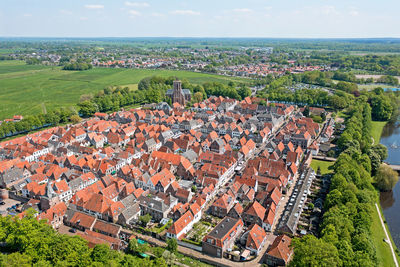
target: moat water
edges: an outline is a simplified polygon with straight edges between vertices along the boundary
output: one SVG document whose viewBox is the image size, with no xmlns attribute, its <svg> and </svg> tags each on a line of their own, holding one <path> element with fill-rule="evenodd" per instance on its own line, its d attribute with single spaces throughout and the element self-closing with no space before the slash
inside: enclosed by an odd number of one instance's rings
<svg viewBox="0 0 400 267">
<path fill-rule="evenodd" d="M 391 192 L 385 192 L 381 193 L 380 200 L 384 215 L 390 231 L 397 248 L 400 248 L 400 183 L 399 181 Z M 389 123 L 384 127 L 380 143 L 384 145 L 388 148 L 388 158 L 384 161 L 390 164 L 400 165 L 400 115 L 395 122 Z"/>
</svg>

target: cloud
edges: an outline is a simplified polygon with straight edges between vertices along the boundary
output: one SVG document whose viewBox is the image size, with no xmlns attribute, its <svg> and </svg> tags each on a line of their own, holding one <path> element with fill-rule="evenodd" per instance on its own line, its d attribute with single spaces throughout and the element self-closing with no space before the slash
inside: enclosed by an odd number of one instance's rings
<svg viewBox="0 0 400 267">
<path fill-rule="evenodd" d="M 31 14 L 25 13 L 27 14 L 23 14 L 24 17 L 32 17 L 32 14 Z"/>
<path fill-rule="evenodd" d="M 89 19 L 86 17 L 81 17 L 79 18 L 81 21 L 85 21 Z"/>
<path fill-rule="evenodd" d="M 353 7 L 349 7 L 350 10 L 348 14 L 349 14 L 349 15 L 354 17 L 359 15 L 359 12 L 357 7 L 351 6 Z"/>
<path fill-rule="evenodd" d="M 154 11 L 151 15 L 151 16 L 156 17 L 165 17 L 165 15 L 161 13 L 155 12 Z"/>
<path fill-rule="evenodd" d="M 126 6 L 135 7 L 149 7 L 150 5 L 149 3 L 145 2 L 134 2 L 126 1 L 125 4 Z"/>
<path fill-rule="evenodd" d="M 254 10 L 247 8 L 237 8 L 232 10 L 233 12 L 242 13 L 250 13 Z"/>
<path fill-rule="evenodd" d="M 68 15 L 72 15 L 73 13 L 71 11 L 63 9 L 61 9 L 60 12 L 61 14 Z"/>
<path fill-rule="evenodd" d="M 129 10 L 128 13 L 132 16 L 130 17 L 134 17 L 141 16 L 141 13 L 135 10 Z"/>
<path fill-rule="evenodd" d="M 200 12 L 195 11 L 191 10 L 175 10 L 171 12 L 171 14 L 180 15 L 200 15 Z"/>
<path fill-rule="evenodd" d="M 321 13 L 327 15 L 335 15 L 339 14 L 339 13 L 334 6 L 323 6 L 321 9 Z"/>
<path fill-rule="evenodd" d="M 360 13 L 356 10 L 353 10 L 349 12 L 349 15 L 352 16 L 358 16 L 359 14 Z"/>
<path fill-rule="evenodd" d="M 104 5 L 89 4 L 84 6 L 84 7 L 88 9 L 104 9 Z"/>
</svg>

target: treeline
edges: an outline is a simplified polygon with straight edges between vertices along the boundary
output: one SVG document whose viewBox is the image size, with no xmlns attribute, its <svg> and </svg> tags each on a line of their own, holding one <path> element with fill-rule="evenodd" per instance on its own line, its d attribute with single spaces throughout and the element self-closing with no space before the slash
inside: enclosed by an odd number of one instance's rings
<svg viewBox="0 0 400 267">
<path fill-rule="evenodd" d="M 334 85 L 335 91 L 329 93 L 328 89 L 310 89 L 306 88 L 298 89 L 290 89 L 291 85 L 297 82 L 302 82 L 321 85 L 326 83 L 326 73 L 314 71 L 316 72 L 309 72 L 299 75 L 285 75 L 276 79 L 272 80 L 266 85 L 265 89 L 256 93 L 260 97 L 267 98 L 274 101 L 287 102 L 302 105 L 320 106 L 331 107 L 335 109 L 342 109 L 351 106 L 355 99 L 361 97 L 364 101 L 369 103 L 372 109 L 372 119 L 380 121 L 386 121 L 397 116 L 400 103 L 398 96 L 398 92 L 389 91 L 385 92 L 382 88 L 378 87 L 371 91 L 357 91 L 357 84 L 341 81 Z"/>
<path fill-rule="evenodd" d="M 336 83 L 332 80 L 335 74 L 331 72 L 311 71 L 309 72 L 305 72 L 301 74 L 298 74 L 294 76 L 294 80 L 298 82 L 301 82 L 309 84 L 317 85 L 325 87 L 329 87 L 335 89 L 341 90 L 350 93 L 354 93 L 352 92 L 358 91 L 358 87 L 356 83 L 354 82 L 350 82 L 351 79 L 348 80 L 350 81 L 342 80 Z M 345 76 L 341 77 L 345 79 Z M 337 74 L 335 75 L 339 75 L 341 74 Z"/>
<path fill-rule="evenodd" d="M 79 115 L 83 117 L 89 117 L 93 116 L 97 112 L 103 112 L 118 111 L 122 107 L 130 105 L 141 104 L 148 102 L 151 102 L 162 98 L 157 92 L 149 90 L 150 91 L 138 91 L 140 90 L 133 91 L 128 88 L 118 88 L 113 89 L 111 88 L 107 88 L 101 91 L 93 97 L 94 96 L 88 95 L 84 95 L 81 97 L 81 101 L 78 105 L 79 109 Z"/>
<path fill-rule="evenodd" d="M 299 58 L 298 62 L 304 64 L 324 64 L 336 67 L 342 70 L 349 70 L 353 69 L 370 71 L 378 73 L 396 76 L 400 75 L 400 55 L 370 55 L 344 55 L 343 53 L 335 51 L 336 52 L 321 52 L 313 51 L 307 59 L 303 57 Z"/>
<path fill-rule="evenodd" d="M 354 100 L 354 96 L 343 91 L 336 90 L 334 94 L 330 94 L 327 90 L 321 89 L 308 89 L 306 88 L 293 90 L 288 88 L 298 80 L 303 78 L 297 75 L 286 75 L 273 80 L 269 83 L 264 90 L 258 92 L 258 96 L 263 98 L 267 98 L 270 100 L 284 102 L 295 103 L 300 105 L 323 106 L 328 106 L 332 107 L 336 109 L 342 109 L 347 107 L 352 104 Z M 308 75 L 304 76 L 308 78 Z"/>
<path fill-rule="evenodd" d="M 13 121 L 8 122 L 4 121 L 0 126 L 0 139 L 5 138 L 35 130 L 39 129 L 44 127 L 55 126 L 61 123 L 68 123 L 66 122 L 76 123 L 80 121 L 80 118 L 75 111 L 71 109 L 62 108 L 55 110 L 51 111 L 45 114 L 33 115 L 26 116 L 20 121 L 15 122 Z"/>
<path fill-rule="evenodd" d="M 289 89 L 285 88 L 279 88 L 275 89 L 269 89 L 265 92 L 259 93 L 258 95 L 259 97 L 268 98 L 269 100 L 283 102 L 294 103 L 300 105 L 320 106 L 327 107 L 332 107 L 335 109 L 342 109 L 348 107 L 354 100 L 354 96 L 351 95 L 344 92 L 338 91 L 331 95 L 323 89 L 302 89 L 293 91 Z"/>
<path fill-rule="evenodd" d="M 74 62 L 72 63 L 68 63 L 64 65 L 63 70 L 79 70 L 79 71 L 91 69 L 94 67 L 89 63 L 81 62 Z"/>
<path fill-rule="evenodd" d="M 16 58 L 12 56 L 8 55 L 0 55 L 0 61 L 7 60 L 15 60 Z"/>
<path fill-rule="evenodd" d="M 372 146 L 371 135 L 371 108 L 366 102 L 358 101 L 350 110 L 350 117 L 347 121 L 345 131 L 341 136 L 338 143 L 342 152 L 333 166 L 334 174 L 331 180 L 330 191 L 326 198 L 324 206 L 325 211 L 320 228 L 320 239 L 310 235 L 294 240 L 294 256 L 291 266 L 378 266 L 379 264 L 376 253 L 376 245 L 371 238 L 371 230 L 372 218 L 370 214 L 374 214 L 374 205 L 378 197 L 372 183 L 371 173 L 375 172 L 376 166 L 372 162 L 377 159 L 372 154 L 379 154 L 379 166 L 384 156 L 381 145 Z"/>
<path fill-rule="evenodd" d="M 148 258 L 142 259 L 136 256 L 112 250 L 105 244 L 96 245 L 93 249 L 88 247 L 87 241 L 78 236 L 70 236 L 57 233 L 52 227 L 42 220 L 38 221 L 33 215 L 28 215 L 28 217 L 21 219 L 9 217 L 0 217 L 0 241 L 2 245 L 0 247 L 0 266 L 149 266 L 166 267 L 167 265 L 163 257 L 152 260 Z"/>
<path fill-rule="evenodd" d="M 396 75 L 394 76 L 400 75 L 400 55 L 366 55 L 362 56 L 354 55 L 349 55 L 331 59 L 332 66 L 341 68 L 346 69 L 352 68 L 353 69 L 361 69 L 366 70 L 383 73 L 391 75 Z"/>
<path fill-rule="evenodd" d="M 233 98 L 239 100 L 251 95 L 251 91 L 248 87 L 243 84 L 237 84 L 232 81 L 226 84 L 219 82 L 207 82 L 200 85 L 198 84 L 193 84 L 189 83 L 186 79 L 182 79 L 182 88 L 191 90 L 192 96 L 192 100 L 196 93 L 201 93 L 202 98 L 205 99 L 209 96 L 213 95 Z M 176 80 L 176 77 L 171 77 L 165 78 L 156 76 L 146 78 L 140 81 L 138 87 L 139 90 L 150 90 L 154 89 L 159 90 L 165 93 L 167 89 L 171 89 L 173 85 L 173 81 Z M 194 101 L 198 102 L 199 97 L 195 97 Z M 167 98 L 163 100 L 168 101 Z"/>
<path fill-rule="evenodd" d="M 172 90 L 173 82 L 177 77 L 170 77 L 166 78 L 155 76 L 142 79 L 138 85 L 138 90 L 131 90 L 128 88 L 123 88 L 119 87 L 115 88 L 107 88 L 101 91 L 94 96 L 87 95 L 83 95 L 79 104 L 79 115 L 85 117 L 89 117 L 98 112 L 118 111 L 122 107 L 147 103 L 158 103 L 164 101 L 172 104 L 170 98 L 166 97 L 166 91 L 171 88 Z M 216 82 L 199 85 L 192 84 L 183 78 L 182 83 L 182 88 L 191 90 L 192 96 L 192 101 L 188 105 L 201 101 L 211 95 L 221 96 L 234 98 L 239 100 L 243 98 L 251 95 L 251 90 L 247 87 L 243 85 L 237 87 L 234 83 L 230 83 L 227 85 Z"/>
</svg>

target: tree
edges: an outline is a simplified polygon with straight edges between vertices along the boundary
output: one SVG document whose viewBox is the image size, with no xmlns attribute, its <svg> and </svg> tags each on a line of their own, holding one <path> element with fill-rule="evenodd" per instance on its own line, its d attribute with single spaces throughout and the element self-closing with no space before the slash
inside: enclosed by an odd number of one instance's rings
<svg viewBox="0 0 400 267">
<path fill-rule="evenodd" d="M 97 244 L 93 249 L 91 255 L 92 260 L 96 262 L 101 262 L 99 263 L 107 264 L 111 258 L 110 251 L 109 247 L 105 244 Z"/>
<path fill-rule="evenodd" d="M 375 120 L 386 121 L 390 119 L 392 115 L 393 111 L 393 107 L 390 100 L 388 96 L 381 94 L 383 95 L 378 95 L 374 96 L 371 100 L 372 116 Z"/>
<path fill-rule="evenodd" d="M 305 266 L 341 266 L 341 261 L 337 249 L 333 244 L 325 242 L 321 239 L 317 239 L 314 235 L 307 235 L 300 239 L 296 238 L 292 240 L 292 245 L 294 248 L 294 256 L 292 260 L 289 265 L 293 267 L 296 266 L 302 267 Z"/>
<path fill-rule="evenodd" d="M 198 103 L 202 101 L 203 100 L 203 96 L 202 92 L 196 92 L 193 97 L 193 101 L 196 103 Z"/>
<path fill-rule="evenodd" d="M 74 114 L 76 115 L 72 115 L 70 118 L 70 121 L 74 124 L 78 123 L 82 120 L 81 119 L 78 115 Z"/>
<path fill-rule="evenodd" d="M 391 169 L 391 167 L 386 164 L 381 164 L 375 176 L 375 182 L 378 188 L 382 191 L 391 191 L 394 187 L 395 185 L 398 181 L 398 173 Z"/>
<path fill-rule="evenodd" d="M 310 115 L 310 111 L 309 106 L 306 106 L 304 109 L 303 114 L 305 117 L 309 117 Z"/>
<path fill-rule="evenodd" d="M 10 254 L 5 257 L 4 266 L 17 267 L 27 267 L 31 266 L 31 263 L 32 259 L 27 255 L 16 252 L 11 254 Z"/>
<path fill-rule="evenodd" d="M 151 89 L 147 91 L 146 96 L 148 102 L 151 103 L 158 103 L 162 100 L 160 91 L 157 89 Z"/>
<path fill-rule="evenodd" d="M 376 144 L 378 145 L 374 145 L 371 149 L 380 156 L 381 161 L 385 160 L 388 156 L 388 150 L 386 146 L 381 144 Z M 377 142 L 380 140 L 375 140 L 375 142 Z"/>
<path fill-rule="evenodd" d="M 141 216 L 140 215 L 139 220 L 144 227 L 146 227 L 149 222 L 150 222 L 151 218 L 152 218 L 150 214 L 146 214 L 146 215 Z"/>
<path fill-rule="evenodd" d="M 238 93 L 241 97 L 243 99 L 247 97 L 251 96 L 251 89 L 246 86 L 241 86 L 237 92 L 238 92 Z"/>
<path fill-rule="evenodd" d="M 89 117 L 95 115 L 93 114 L 99 111 L 97 104 L 96 104 L 91 101 L 86 100 L 86 101 L 79 103 L 78 105 L 80 109 L 79 108 L 79 113 L 84 117 Z"/>
<path fill-rule="evenodd" d="M 171 252 L 171 253 L 175 253 L 177 250 L 177 245 L 178 247 L 177 240 L 173 238 L 170 239 L 168 239 L 167 244 L 167 250 Z"/>
<path fill-rule="evenodd" d="M 339 190 L 335 189 L 334 188 L 327 196 L 325 202 L 325 206 L 328 208 L 332 207 L 341 203 L 342 203 L 342 194 Z"/>
</svg>

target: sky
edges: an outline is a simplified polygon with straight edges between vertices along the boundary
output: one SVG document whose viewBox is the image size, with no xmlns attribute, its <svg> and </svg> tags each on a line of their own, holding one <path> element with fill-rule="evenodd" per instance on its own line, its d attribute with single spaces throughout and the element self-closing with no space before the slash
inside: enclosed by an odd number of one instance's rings
<svg viewBox="0 0 400 267">
<path fill-rule="evenodd" d="M 400 37 L 400 17 L 398 13 L 400 9 L 400 0 L 242 0 L 147 0 L 141 1 L 105 0 L 0 0 L 0 36 L 5 37 L 261 37 L 284 38 L 354 38 L 377 37 Z"/>
</svg>

